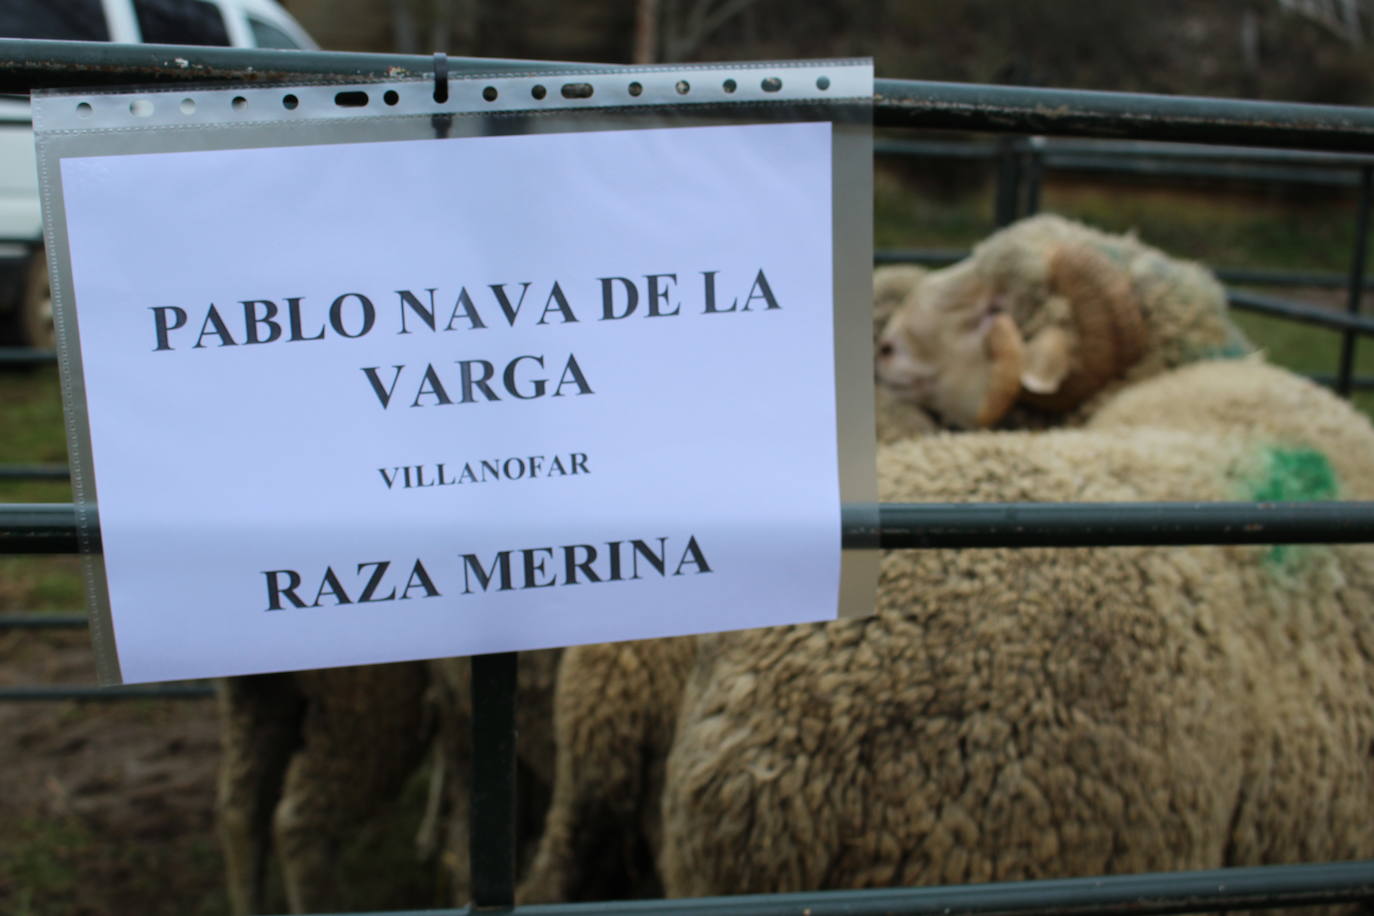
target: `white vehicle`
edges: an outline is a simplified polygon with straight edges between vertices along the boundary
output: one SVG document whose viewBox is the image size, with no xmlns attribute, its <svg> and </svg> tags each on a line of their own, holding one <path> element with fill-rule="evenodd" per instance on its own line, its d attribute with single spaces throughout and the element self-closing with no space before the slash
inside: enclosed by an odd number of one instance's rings
<svg viewBox="0 0 1374 916">
<path fill-rule="evenodd" d="M 274 0 L 6 0 L 0 6 L 0 37 L 295 49 L 314 49 L 318 46 Z M 22 97 L 0 95 L 0 345 L 24 345 L 50 349 L 54 344 L 51 302 L 44 251 L 35 158 L 28 100 Z"/>
</svg>

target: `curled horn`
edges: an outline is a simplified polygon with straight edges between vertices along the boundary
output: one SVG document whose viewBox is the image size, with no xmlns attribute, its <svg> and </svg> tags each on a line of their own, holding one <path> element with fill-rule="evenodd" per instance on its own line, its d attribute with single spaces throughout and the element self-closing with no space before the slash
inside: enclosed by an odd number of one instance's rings
<svg viewBox="0 0 1374 916">
<path fill-rule="evenodd" d="M 1053 393 L 1041 394 L 1023 393 L 1023 400 L 1030 404 L 1063 413 L 1078 406 L 1128 369 L 1143 355 L 1148 331 L 1142 312 L 1132 290 L 1129 276 L 1103 252 L 1088 244 L 1065 244 L 1051 254 L 1048 275 L 1051 294 L 1060 296 L 1068 301 L 1073 318 L 1076 343 L 1073 368 Z"/>
</svg>

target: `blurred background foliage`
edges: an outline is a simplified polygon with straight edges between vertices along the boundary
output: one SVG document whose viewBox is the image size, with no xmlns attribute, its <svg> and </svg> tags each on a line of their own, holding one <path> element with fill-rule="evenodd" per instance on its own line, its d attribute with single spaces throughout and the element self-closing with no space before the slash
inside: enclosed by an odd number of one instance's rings
<svg viewBox="0 0 1374 916">
<path fill-rule="evenodd" d="M 343 50 L 425 53 L 441 50 L 454 55 L 625 63 L 871 55 L 883 77 L 1206 95 L 1344 104 L 1374 104 L 1374 2 L 1357 0 L 984 0 L 671 0 L 289 0 L 284 4 L 324 47 Z"/>
</svg>

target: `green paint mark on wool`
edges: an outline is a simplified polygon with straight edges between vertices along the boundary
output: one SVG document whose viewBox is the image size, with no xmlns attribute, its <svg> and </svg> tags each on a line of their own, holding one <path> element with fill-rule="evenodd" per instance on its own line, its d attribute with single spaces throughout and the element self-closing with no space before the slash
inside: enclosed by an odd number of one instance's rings
<svg viewBox="0 0 1374 916">
<path fill-rule="evenodd" d="M 1337 497 L 1339 486 L 1335 472 L 1326 456 L 1314 449 L 1273 447 L 1266 450 L 1265 469 L 1261 476 L 1250 482 L 1250 498 L 1258 502 L 1300 502 L 1329 500 Z M 1294 556 L 1294 545 L 1274 545 L 1267 558 L 1270 565 L 1283 566 Z"/>
<path fill-rule="evenodd" d="M 1205 360 L 1240 359 L 1253 355 L 1256 351 L 1255 347 L 1241 330 L 1227 319 L 1226 324 L 1226 339 L 1224 343 L 1201 346 L 1186 346 L 1182 347 L 1181 362 L 1186 363 Z"/>
<path fill-rule="evenodd" d="M 1104 255 L 1118 266 L 1124 267 L 1128 265 L 1130 258 L 1124 246 L 1108 242 L 1098 242 L 1093 246 L 1096 250 Z"/>
<path fill-rule="evenodd" d="M 1226 358 L 1241 358 L 1253 354 L 1256 350 L 1255 346 L 1238 326 L 1226 318 L 1227 342 L 1222 348 L 1222 353 L 1218 356 Z"/>
<path fill-rule="evenodd" d="M 1266 471 L 1259 479 L 1251 482 L 1251 495 L 1254 500 L 1262 502 L 1286 502 L 1328 500 L 1334 498 L 1339 490 L 1334 470 L 1325 455 L 1313 449 L 1272 447 L 1266 450 Z"/>
<path fill-rule="evenodd" d="M 1185 358 L 1186 363 L 1207 360 L 1240 359 L 1253 354 L 1254 350 L 1246 344 L 1235 341 L 1229 341 L 1225 344 L 1218 346 L 1196 348 L 1189 351 Z"/>
</svg>

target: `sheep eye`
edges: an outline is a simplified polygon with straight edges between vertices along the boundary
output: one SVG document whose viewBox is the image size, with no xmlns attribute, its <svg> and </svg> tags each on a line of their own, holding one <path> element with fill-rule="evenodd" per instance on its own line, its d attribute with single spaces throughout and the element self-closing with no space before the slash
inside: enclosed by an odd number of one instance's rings
<svg viewBox="0 0 1374 916">
<path fill-rule="evenodd" d="M 891 343 L 885 342 L 880 345 L 878 352 L 881 357 L 889 357 L 893 355 L 895 351 L 895 347 Z"/>
</svg>

